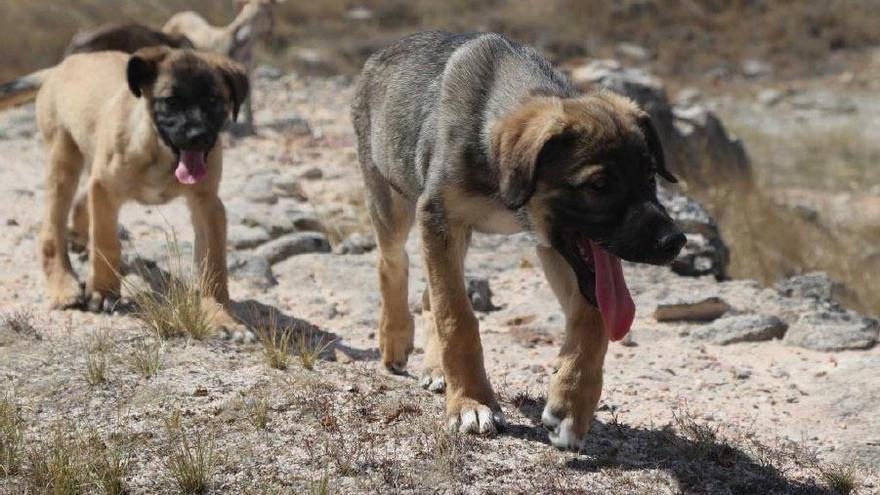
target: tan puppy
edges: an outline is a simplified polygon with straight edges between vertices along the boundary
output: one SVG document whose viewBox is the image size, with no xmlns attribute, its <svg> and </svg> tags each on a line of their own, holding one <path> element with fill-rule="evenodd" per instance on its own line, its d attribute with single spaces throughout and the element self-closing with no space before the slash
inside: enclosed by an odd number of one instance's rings
<svg viewBox="0 0 880 495">
<path fill-rule="evenodd" d="M 116 233 L 120 206 L 132 200 L 145 204 L 161 204 L 183 195 L 190 209 L 195 233 L 195 260 L 216 284 L 212 297 L 224 307 L 229 303 L 225 255 L 226 214 L 218 193 L 222 170 L 222 148 L 216 137 L 230 113 L 234 117 L 249 88 L 244 68 L 222 56 L 152 46 L 130 56 L 116 51 L 73 55 L 51 70 L 37 95 L 36 108 L 38 122 L 48 153 L 45 218 L 40 238 L 42 264 L 47 280 L 50 304 L 60 309 L 85 305 L 92 311 L 111 311 L 120 291 L 119 267 L 121 245 Z M 89 242 L 90 270 L 83 294 L 67 255 L 66 223 L 82 169 L 88 172 L 87 198 L 75 216 L 74 229 Z"/>
</svg>

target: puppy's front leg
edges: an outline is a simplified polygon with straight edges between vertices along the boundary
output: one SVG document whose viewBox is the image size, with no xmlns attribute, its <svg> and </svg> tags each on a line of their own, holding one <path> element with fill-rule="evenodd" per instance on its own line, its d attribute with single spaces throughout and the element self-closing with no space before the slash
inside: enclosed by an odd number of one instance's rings
<svg viewBox="0 0 880 495">
<path fill-rule="evenodd" d="M 194 262 L 199 270 L 206 292 L 203 304 L 207 311 L 214 314 L 215 325 L 229 330 L 242 327 L 229 312 L 229 302 L 226 256 L 226 229 L 227 223 L 224 205 L 215 191 L 186 196 L 191 213 L 195 237 L 194 254 Z M 219 304 L 221 308 L 215 308 Z"/>
<path fill-rule="evenodd" d="M 600 398 L 603 384 L 603 364 L 608 344 L 608 340 L 599 310 L 588 303 L 581 294 L 573 270 L 555 249 L 539 247 L 538 254 L 546 276 L 565 313 L 566 321 L 566 336 L 558 360 L 558 369 L 551 380 L 547 402 L 541 418 L 549 433 L 550 440 L 556 447 L 574 450 L 582 450 L 597 405 Z"/>
<path fill-rule="evenodd" d="M 225 207 L 217 194 L 206 193 L 187 196 L 188 203 L 191 213 L 195 237 L 194 254 L 194 261 L 207 285 L 208 295 L 224 306 L 228 306 L 229 300 L 227 282 L 226 251 L 226 218 Z"/>
<path fill-rule="evenodd" d="M 121 204 L 99 180 L 93 180 L 89 187 L 88 196 L 90 274 L 86 286 L 89 310 L 94 312 L 112 311 L 120 293 L 120 270 L 121 244 L 118 237 L 118 217 Z"/>
<path fill-rule="evenodd" d="M 467 227 L 449 220 L 439 202 L 426 199 L 419 202 L 418 213 L 428 280 L 431 309 L 436 324 L 437 344 L 446 381 L 446 400 L 448 425 L 451 430 L 469 433 L 495 433 L 504 423 L 504 419 L 485 372 L 477 319 L 474 315 L 466 291 L 464 277 L 464 258 L 469 231 Z"/>
</svg>

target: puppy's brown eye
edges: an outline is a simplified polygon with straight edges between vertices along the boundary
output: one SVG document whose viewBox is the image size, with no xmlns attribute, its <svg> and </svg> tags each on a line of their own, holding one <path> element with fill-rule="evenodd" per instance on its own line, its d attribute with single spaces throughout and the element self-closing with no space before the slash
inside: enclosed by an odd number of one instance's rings
<svg viewBox="0 0 880 495">
<path fill-rule="evenodd" d="M 592 175 L 586 183 L 589 188 L 598 192 L 605 192 L 610 189 L 611 183 L 610 177 L 604 173 L 597 173 Z"/>
</svg>

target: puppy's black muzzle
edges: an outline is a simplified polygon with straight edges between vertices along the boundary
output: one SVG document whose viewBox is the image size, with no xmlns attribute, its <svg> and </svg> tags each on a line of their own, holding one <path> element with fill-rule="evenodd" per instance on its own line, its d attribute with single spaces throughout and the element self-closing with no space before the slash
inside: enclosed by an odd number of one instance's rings
<svg viewBox="0 0 880 495">
<path fill-rule="evenodd" d="M 679 253 L 686 243 L 686 237 L 660 204 L 654 201 L 647 201 L 630 207 L 619 226 L 602 244 L 607 250 L 625 260 L 633 262 L 660 265 L 671 263 Z"/>
<path fill-rule="evenodd" d="M 213 118 L 200 108 L 195 107 L 190 109 L 172 110 L 167 110 L 156 112 L 155 121 L 160 134 L 166 144 L 177 150 L 197 150 L 207 152 L 214 146 L 223 123 L 222 118 Z"/>
</svg>

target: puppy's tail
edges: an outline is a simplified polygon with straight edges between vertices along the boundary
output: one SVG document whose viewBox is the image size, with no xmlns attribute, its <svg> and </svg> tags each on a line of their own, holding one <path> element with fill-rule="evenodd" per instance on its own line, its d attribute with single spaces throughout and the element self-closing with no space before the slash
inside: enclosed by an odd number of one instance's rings
<svg viewBox="0 0 880 495">
<path fill-rule="evenodd" d="M 43 83 L 54 68 L 47 68 L 32 73 L 28 75 L 0 85 L 0 110 L 27 103 L 35 99 L 36 95 Z"/>
</svg>

